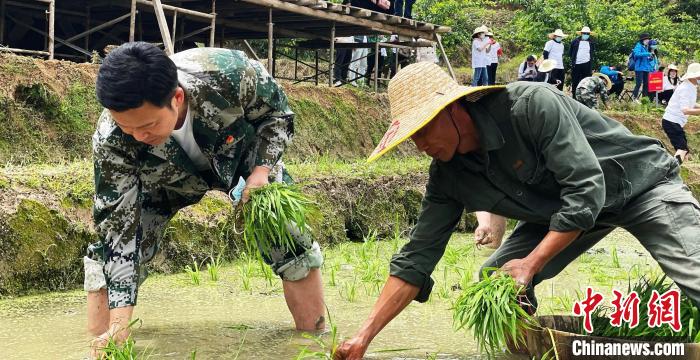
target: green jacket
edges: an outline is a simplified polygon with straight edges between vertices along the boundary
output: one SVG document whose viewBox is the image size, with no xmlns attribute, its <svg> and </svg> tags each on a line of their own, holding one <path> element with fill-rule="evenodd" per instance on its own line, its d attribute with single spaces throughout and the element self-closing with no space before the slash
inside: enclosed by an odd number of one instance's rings
<svg viewBox="0 0 700 360">
<path fill-rule="evenodd" d="M 462 155 L 457 154 L 450 162 L 433 161 L 420 216 L 410 235 L 410 242 L 392 260 L 390 273 L 423 288 L 416 300 L 425 301 L 433 284 L 430 275 L 443 253 L 451 234 L 463 211 L 486 211 L 513 219 L 545 225 L 555 231 L 588 230 L 607 213 L 617 213 L 633 197 L 651 188 L 663 178 L 676 163 L 658 140 L 633 134 L 618 122 L 586 107 L 547 84 L 526 82 L 517 82 L 506 86 L 505 90 L 485 97 L 466 106 L 479 132 L 481 151 Z"/>
<path fill-rule="evenodd" d="M 200 173 L 176 140 L 171 137 L 162 145 L 153 146 L 138 142 L 132 136 L 124 134 L 112 119 L 107 109 L 101 114 L 93 140 L 96 196 L 93 211 L 99 245 L 91 247 L 105 262 L 104 271 L 110 299 L 110 307 L 134 305 L 139 281 L 139 257 L 150 257 L 154 254 L 140 254 L 141 249 L 161 236 L 162 229 L 152 224 L 166 222 L 178 209 L 198 201 L 208 189 L 228 190 L 236 184 L 237 176 L 244 169 L 251 169 L 255 166 L 273 167 L 279 160 L 293 134 L 293 114 L 288 106 L 284 92 L 260 64 L 248 58 L 240 51 L 213 48 L 198 48 L 174 54 L 171 58 L 177 66 L 179 83 L 185 90 L 192 115 L 194 138 L 211 165 L 212 173 Z"/>
</svg>

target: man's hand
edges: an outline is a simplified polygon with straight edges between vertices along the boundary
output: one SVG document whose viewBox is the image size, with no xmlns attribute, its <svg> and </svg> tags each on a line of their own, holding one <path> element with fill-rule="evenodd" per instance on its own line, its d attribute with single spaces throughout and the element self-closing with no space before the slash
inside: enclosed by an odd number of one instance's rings
<svg viewBox="0 0 700 360">
<path fill-rule="evenodd" d="M 506 220 L 504 217 L 486 212 L 476 212 L 477 222 L 478 220 L 478 226 L 475 230 L 474 235 L 476 245 L 488 245 L 492 248 L 498 248 L 502 241 L 503 236 L 505 232 Z"/>
<path fill-rule="evenodd" d="M 250 190 L 261 187 L 269 183 L 269 177 L 270 169 L 266 167 L 262 166 L 256 166 L 250 176 L 246 180 L 246 186 L 243 192 L 242 199 L 243 204 L 248 201 L 250 197 Z"/>
<path fill-rule="evenodd" d="M 361 360 L 367 350 L 369 344 L 370 343 L 358 336 L 352 338 L 341 343 L 333 355 L 333 360 Z"/>
<path fill-rule="evenodd" d="M 501 270 L 511 275 L 515 280 L 518 285 L 527 286 L 532 280 L 535 274 L 540 271 L 530 262 L 526 259 L 514 259 L 509 261 L 501 267 Z"/>
</svg>

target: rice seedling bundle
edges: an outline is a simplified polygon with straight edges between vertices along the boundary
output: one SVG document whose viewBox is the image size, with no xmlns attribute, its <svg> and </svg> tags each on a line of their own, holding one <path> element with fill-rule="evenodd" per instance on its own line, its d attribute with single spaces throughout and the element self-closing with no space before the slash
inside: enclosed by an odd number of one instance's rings
<svg viewBox="0 0 700 360">
<path fill-rule="evenodd" d="M 456 330 L 464 329 L 471 330 L 477 342 L 478 348 L 490 357 L 507 348 L 508 343 L 519 345 L 525 343 L 524 330 L 534 326 L 535 320 L 521 307 L 518 297 L 524 287 L 516 284 L 515 280 L 510 276 L 498 271 L 494 268 L 488 268 L 483 270 L 483 280 L 471 284 L 465 288 L 453 306 L 453 322 Z"/>
<path fill-rule="evenodd" d="M 284 251 L 294 251 L 296 246 L 295 237 L 307 235 L 310 230 L 309 221 L 317 212 L 314 202 L 309 199 L 295 186 L 282 183 L 272 183 L 252 190 L 250 200 L 243 206 L 244 224 L 244 239 L 250 251 L 254 245 L 258 246 L 263 255 L 269 255 L 272 249 L 280 249 Z"/>
</svg>

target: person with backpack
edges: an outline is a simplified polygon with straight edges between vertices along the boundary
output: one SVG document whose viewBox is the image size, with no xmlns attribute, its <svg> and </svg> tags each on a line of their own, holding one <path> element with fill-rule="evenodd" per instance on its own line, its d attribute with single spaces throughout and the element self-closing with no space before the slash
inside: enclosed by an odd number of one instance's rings
<svg viewBox="0 0 700 360">
<path fill-rule="evenodd" d="M 535 55 L 529 55 L 526 59 L 520 66 L 518 72 L 518 81 L 535 81 L 538 75 L 538 67 L 536 64 L 537 59 Z"/>
<path fill-rule="evenodd" d="M 633 59 L 631 71 L 632 69 L 635 73 L 635 86 L 633 92 L 633 96 L 638 102 L 640 86 L 642 89 L 642 93 L 645 97 L 649 95 L 648 79 L 649 73 L 655 70 L 652 62 L 654 58 L 653 54 L 650 50 L 649 43 L 651 39 L 650 35 L 647 33 L 643 33 L 639 35 L 639 40 L 633 49 L 631 56 Z"/>
<path fill-rule="evenodd" d="M 572 96 L 575 98 L 577 88 L 580 81 L 584 78 L 591 76 L 592 72 L 592 66 L 595 50 L 595 45 L 591 38 L 592 32 L 588 26 L 584 26 L 581 30 L 577 32 L 580 36 L 576 37 L 571 44 L 569 54 L 571 59 L 572 73 Z"/>
<path fill-rule="evenodd" d="M 625 81 L 623 72 L 622 72 L 617 69 L 623 69 L 624 67 L 623 65 L 613 66 L 604 65 L 600 67 L 599 72 L 608 76 L 608 77 L 612 82 L 612 88 L 608 91 L 608 95 L 615 94 L 619 98 L 624 88 L 624 81 Z"/>
<path fill-rule="evenodd" d="M 563 57 L 564 51 L 563 39 L 568 36 L 560 29 L 556 29 L 554 32 L 549 34 L 548 36 L 550 40 L 546 42 L 543 52 L 543 59 L 551 59 L 555 61 L 555 68 L 552 70 L 551 77 L 558 81 L 557 86 L 558 90 L 563 90 L 564 82 L 565 78 Z"/>
</svg>

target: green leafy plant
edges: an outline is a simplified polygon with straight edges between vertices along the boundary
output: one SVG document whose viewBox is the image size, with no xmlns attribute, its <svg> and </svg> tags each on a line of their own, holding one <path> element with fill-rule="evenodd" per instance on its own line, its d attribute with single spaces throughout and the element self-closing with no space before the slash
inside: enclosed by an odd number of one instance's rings
<svg viewBox="0 0 700 360">
<path fill-rule="evenodd" d="M 242 285 L 243 290 L 247 291 L 251 291 L 252 287 L 251 286 L 251 282 L 253 275 L 253 261 L 251 257 L 244 253 L 242 256 L 242 264 L 238 265 L 238 270 L 241 277 Z"/>
<path fill-rule="evenodd" d="M 453 305 L 453 320 L 456 330 L 465 329 L 473 331 L 479 349 L 486 352 L 487 356 L 492 357 L 510 341 L 516 345 L 520 345 L 525 343 L 523 331 L 534 326 L 536 322 L 521 306 L 518 296 L 524 288 L 517 285 L 514 279 L 510 276 L 498 271 L 494 268 L 485 268 L 482 273 L 483 279 L 465 288 L 460 296 Z"/>
<path fill-rule="evenodd" d="M 309 346 L 304 346 L 295 358 L 296 360 L 309 359 L 321 359 L 332 360 L 339 344 L 339 335 L 337 327 L 333 321 L 329 311 L 326 309 L 330 330 L 329 334 L 330 342 L 323 339 L 322 335 L 316 336 L 306 333 L 302 334 L 303 337 L 311 340 L 322 350 L 318 351 L 309 350 Z"/>
<path fill-rule="evenodd" d="M 612 259 L 612 264 L 614 268 L 620 268 L 620 262 L 616 246 L 613 246 L 611 253 Z"/>
<path fill-rule="evenodd" d="M 298 187 L 282 183 L 273 183 L 268 185 L 252 190 L 250 200 L 243 205 L 244 223 L 244 240 L 249 250 L 253 249 L 256 245 L 264 255 L 269 255 L 273 247 L 285 251 L 294 251 L 296 244 L 295 237 L 302 236 L 310 231 L 309 221 L 317 212 L 316 204 L 302 194 Z"/>
<path fill-rule="evenodd" d="M 147 349 L 143 349 L 139 354 L 135 348 L 135 342 L 131 334 L 122 344 L 118 343 L 114 338 L 110 337 L 105 347 L 101 349 L 103 356 L 102 358 L 106 360 L 137 360 L 135 359 L 143 360 L 151 358 L 151 351 Z M 129 330 L 135 326 L 136 324 L 142 322 L 138 319 L 133 319 L 126 328 Z"/>
<path fill-rule="evenodd" d="M 352 281 L 345 282 L 343 283 L 340 292 L 342 297 L 343 296 L 347 301 L 351 302 L 355 302 L 357 298 L 357 286 L 356 277 L 354 277 Z"/>
</svg>

